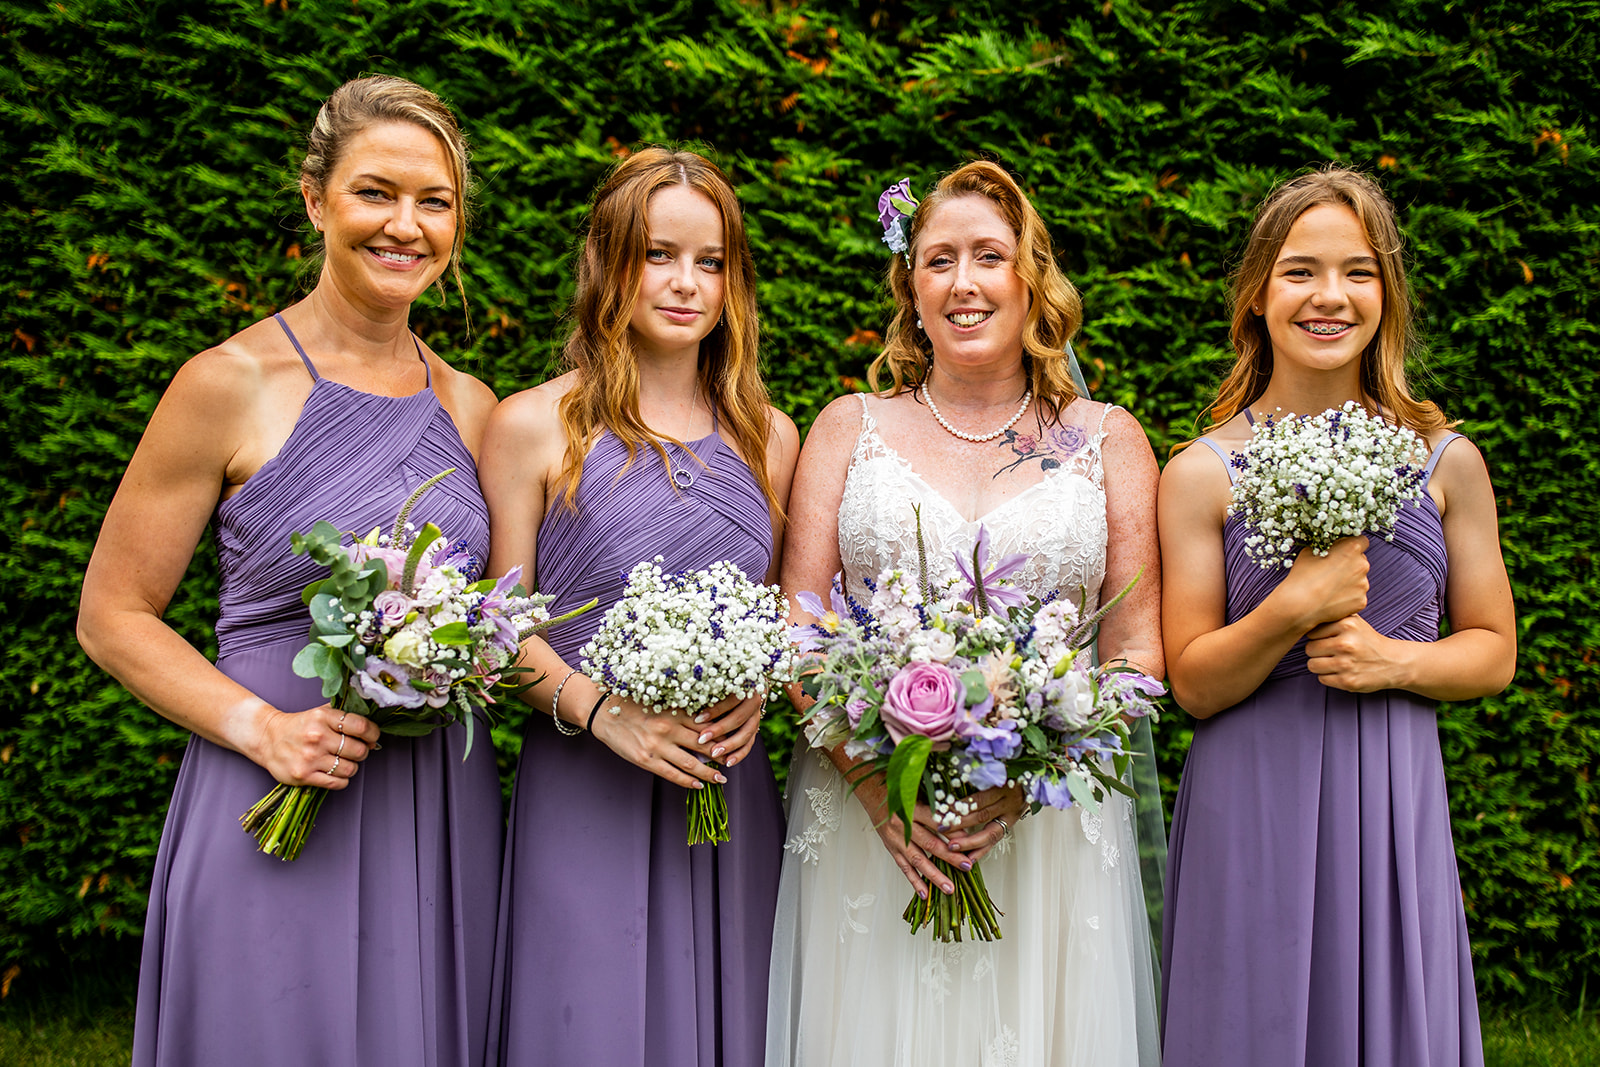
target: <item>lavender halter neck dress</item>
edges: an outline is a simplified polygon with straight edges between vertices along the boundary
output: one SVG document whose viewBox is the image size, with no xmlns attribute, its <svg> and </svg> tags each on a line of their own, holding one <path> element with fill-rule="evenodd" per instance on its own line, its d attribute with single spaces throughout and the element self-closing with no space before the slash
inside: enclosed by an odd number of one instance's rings
<svg viewBox="0 0 1600 1067">
<path fill-rule="evenodd" d="M 1324 686 L 1308 671 L 1303 640 L 1290 651 L 1250 697 L 1210 719 L 1197 722 L 1172 817 L 1163 940 L 1163 1060 L 1168 1067 L 1479 1067 L 1483 1061 L 1471 958 L 1453 843 L 1434 703 L 1399 689 L 1360 695 Z M 1368 606 L 1361 616 L 1381 634 L 1414 642 L 1438 639 L 1448 565 L 1440 515 L 1426 492 L 1417 506 L 1402 507 L 1393 541 L 1371 538 Z M 1244 553 L 1245 527 L 1231 519 L 1224 530 L 1229 623 L 1261 604 L 1285 573 L 1263 570 Z M 1429 476 L 1449 438 L 1427 461 Z"/>
<path fill-rule="evenodd" d="M 592 1065 L 608 1067 L 754 1067 L 763 1057 L 768 973 L 784 825 L 776 783 L 760 741 L 745 761 L 727 771 L 730 842 L 687 846 L 684 790 L 622 759 L 588 733 L 563 737 L 546 716 L 534 715 L 528 728 L 511 805 L 495 981 L 497 1027 L 488 1062 L 509 1065 Z M 667 444 L 679 482 L 693 483 L 675 491 L 655 452 L 644 448 L 625 473 L 626 448 L 609 432 L 601 435 L 584 462 L 576 510 L 557 505 L 542 523 L 537 549 L 540 591 L 555 594 L 554 615 L 599 597 L 598 608 L 546 633 L 551 646 L 570 666 L 625 586 L 624 576 L 636 563 L 661 555 L 666 571 L 697 568 L 728 558 L 755 581 L 765 577 L 773 552 L 769 512 L 755 477 L 716 432 L 687 446 L 706 466 Z"/>
<path fill-rule="evenodd" d="M 278 1067 L 286 1063 L 382 1067 L 456 1067 L 481 1062 L 485 1041 L 500 865 L 501 804 L 494 758 L 484 734 L 463 763 L 464 731 L 458 725 L 417 740 L 385 737 L 345 790 L 330 795 L 301 857 L 290 864 L 259 852 L 237 818 L 274 785 L 272 775 L 243 756 L 198 737 L 192 737 L 178 776 L 156 862 L 144 939 L 133 1056 L 135 1067 Z M 415 521 L 432 521 L 486 560 L 489 528 L 472 457 L 430 387 L 405 398 L 371 395 L 323 378 L 289 333 L 315 383 L 287 443 L 237 493 L 220 504 L 214 517 L 221 561 L 218 669 L 283 711 L 300 711 L 323 703 L 318 682 L 294 675 L 290 661 L 307 640 L 309 622 L 299 591 L 324 573 L 320 565 L 290 552 L 290 535 L 323 518 L 348 531 L 388 525 L 412 489 L 450 466 L 457 470 L 417 505 Z"/>
</svg>

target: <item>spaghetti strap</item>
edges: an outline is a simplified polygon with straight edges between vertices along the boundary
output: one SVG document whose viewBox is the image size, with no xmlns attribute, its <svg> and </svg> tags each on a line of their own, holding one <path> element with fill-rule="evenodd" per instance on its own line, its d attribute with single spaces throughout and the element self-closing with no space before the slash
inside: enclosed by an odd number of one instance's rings
<svg viewBox="0 0 1600 1067">
<path fill-rule="evenodd" d="M 1454 440 L 1463 437 L 1458 433 L 1450 432 L 1433 450 L 1427 460 L 1423 470 L 1423 478 L 1424 482 L 1430 479 L 1438 461 L 1447 446 Z"/>
<path fill-rule="evenodd" d="M 1214 451 L 1223 462 L 1231 483 L 1237 482 L 1237 471 L 1232 460 L 1227 452 L 1223 448 L 1207 437 L 1197 439 Z"/>
<path fill-rule="evenodd" d="M 275 313 L 273 317 L 278 323 L 298 354 L 314 381 L 320 381 L 320 376 L 298 340 L 283 317 L 281 313 Z"/>
<path fill-rule="evenodd" d="M 425 356 L 420 349 L 420 343 L 414 332 L 412 335 L 414 346 L 417 352 L 419 360 L 423 364 L 425 372 L 425 388 L 431 389 L 431 368 Z"/>
</svg>

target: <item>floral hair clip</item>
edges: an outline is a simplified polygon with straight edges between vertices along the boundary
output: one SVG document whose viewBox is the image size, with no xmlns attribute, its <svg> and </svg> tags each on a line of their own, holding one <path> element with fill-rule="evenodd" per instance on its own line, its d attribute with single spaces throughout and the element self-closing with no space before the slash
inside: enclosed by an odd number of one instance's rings
<svg viewBox="0 0 1600 1067">
<path fill-rule="evenodd" d="M 911 218 L 919 202 L 910 193 L 909 178 L 904 178 L 885 190 L 878 199 L 877 206 L 879 219 L 884 231 L 882 239 L 892 252 L 904 254 L 906 266 L 910 268 L 909 245 Z"/>
</svg>

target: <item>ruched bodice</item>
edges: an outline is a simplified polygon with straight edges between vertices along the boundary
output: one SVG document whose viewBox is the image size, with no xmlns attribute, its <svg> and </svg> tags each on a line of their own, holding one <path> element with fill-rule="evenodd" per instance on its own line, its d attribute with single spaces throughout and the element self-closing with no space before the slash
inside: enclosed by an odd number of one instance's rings
<svg viewBox="0 0 1600 1067">
<path fill-rule="evenodd" d="M 781 808 L 774 776 L 759 738 L 747 758 L 727 770 L 726 796 L 731 840 L 715 845 L 687 845 L 686 790 L 619 756 L 591 733 L 561 736 L 546 715 L 533 715 L 524 740 L 507 833 L 489 1064 L 613 1064 L 634 1067 L 707 1067 L 758 1063 L 765 1026 L 765 989 L 782 838 Z M 598 597 L 599 607 L 545 633 L 550 645 L 572 669 L 580 666 L 579 651 L 621 595 L 632 567 L 660 555 L 665 571 L 697 569 L 728 559 L 754 581 L 764 581 L 774 552 L 767 502 L 752 471 L 716 431 L 684 446 L 666 444 L 672 478 L 653 448 L 641 448 L 630 466 L 624 444 L 609 432 L 601 432 L 585 458 L 574 508 L 556 502 L 545 515 L 537 540 L 537 582 L 558 614 Z"/>
<path fill-rule="evenodd" d="M 1374 592 L 1360 616 L 1382 636 L 1411 641 L 1435 641 L 1443 617 L 1448 565 L 1441 516 L 1426 488 L 1427 480 L 1450 436 L 1436 448 L 1427 463 L 1421 498 L 1400 508 L 1392 540 L 1372 535 L 1367 553 L 1369 586 Z M 1257 608 L 1288 574 L 1284 568 L 1263 568 L 1244 551 L 1249 529 L 1239 518 L 1230 518 L 1224 526 L 1224 542 L 1227 591 L 1226 621 L 1231 624 Z M 1303 637 L 1279 662 L 1267 677 L 1277 679 L 1308 672 Z M 1237 470 L 1209 439 L 1201 439 L 1223 458 L 1232 479 Z"/>
<path fill-rule="evenodd" d="M 540 592 L 553 595 L 552 614 L 561 614 L 597 597 L 600 607 L 546 633 L 550 644 L 567 661 L 576 664 L 576 653 L 599 627 L 606 608 L 621 597 L 628 572 L 638 563 L 661 554 L 666 572 L 703 567 L 716 560 L 731 560 L 754 582 L 764 581 L 772 558 L 772 534 L 768 506 L 752 471 L 716 432 L 686 446 L 700 462 L 667 444 L 674 471 L 686 471 L 687 487 L 674 486 L 663 470 L 660 457 L 650 448 L 642 448 L 626 472 L 627 448 L 611 433 L 602 433 L 586 458 L 574 509 L 557 502 L 543 523 L 538 542 L 538 576 Z"/>
<path fill-rule="evenodd" d="M 404 398 L 369 394 L 318 376 L 292 433 L 279 452 L 216 510 L 215 521 L 221 567 L 220 612 L 216 630 L 221 656 L 307 634 L 309 617 L 300 596 L 304 586 L 327 572 L 308 557 L 291 554 L 290 534 L 307 531 L 319 518 L 361 535 L 377 526 L 388 532 L 400 503 L 423 481 L 451 467 L 456 472 L 431 489 L 412 514 L 415 526 L 431 521 L 453 539 L 464 543 L 481 566 L 488 553 L 488 516 L 478 485 L 474 460 L 431 386 Z"/>
</svg>

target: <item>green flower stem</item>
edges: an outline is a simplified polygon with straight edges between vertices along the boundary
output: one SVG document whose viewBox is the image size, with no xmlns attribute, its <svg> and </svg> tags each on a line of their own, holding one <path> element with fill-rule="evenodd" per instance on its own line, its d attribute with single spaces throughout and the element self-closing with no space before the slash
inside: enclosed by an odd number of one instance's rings
<svg viewBox="0 0 1600 1067">
<path fill-rule="evenodd" d="M 316 786 L 290 786 L 279 783 L 240 818 L 241 826 L 255 838 L 259 850 L 286 862 L 295 860 L 301 852 L 328 793 L 326 789 Z"/>
<path fill-rule="evenodd" d="M 720 783 L 708 782 L 703 788 L 689 790 L 686 798 L 688 831 L 687 840 L 690 845 L 705 843 L 715 845 L 729 840 L 728 825 L 728 811 L 723 787 Z M 707 766 L 717 767 L 714 762 Z"/>
<path fill-rule="evenodd" d="M 994 904 L 984 883 L 980 865 L 976 865 L 969 871 L 963 871 L 940 860 L 934 860 L 937 869 L 951 880 L 955 891 L 947 895 L 931 887 L 928 900 L 914 894 L 902 916 L 910 925 L 912 935 L 931 925 L 933 938 L 940 942 L 961 941 L 968 932 L 976 940 L 991 941 L 1003 938 L 998 919 L 1003 914 Z"/>
</svg>

